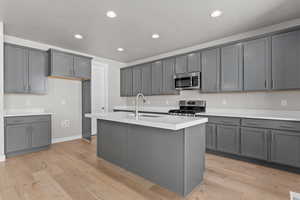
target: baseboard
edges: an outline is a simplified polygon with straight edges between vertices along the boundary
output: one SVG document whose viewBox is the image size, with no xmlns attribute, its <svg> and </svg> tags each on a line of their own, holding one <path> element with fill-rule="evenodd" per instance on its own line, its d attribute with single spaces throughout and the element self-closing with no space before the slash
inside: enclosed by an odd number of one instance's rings
<svg viewBox="0 0 300 200">
<path fill-rule="evenodd" d="M 0 155 L 0 162 L 2 162 L 6 160 L 6 159 L 5 155 Z"/>
<path fill-rule="evenodd" d="M 73 136 L 59 138 L 53 138 L 52 140 L 52 144 L 63 142 L 70 141 L 78 139 L 81 139 L 82 137 L 82 135 L 77 135 Z"/>
</svg>

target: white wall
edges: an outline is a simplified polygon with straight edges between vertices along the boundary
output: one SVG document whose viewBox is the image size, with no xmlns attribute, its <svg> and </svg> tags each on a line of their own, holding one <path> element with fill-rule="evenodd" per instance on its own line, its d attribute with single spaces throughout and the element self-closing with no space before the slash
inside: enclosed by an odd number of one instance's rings
<svg viewBox="0 0 300 200">
<path fill-rule="evenodd" d="M 48 78 L 48 94 L 44 95 L 36 95 L 4 94 L 4 108 L 7 110 L 34 109 L 44 109 L 48 112 L 52 112 L 53 113 L 52 133 L 54 142 L 77 138 L 81 137 L 81 125 L 82 127 L 81 118 L 82 120 L 81 111 L 81 82 L 77 80 L 68 80 Z M 53 48 L 82 55 L 93 57 L 95 61 L 100 62 L 108 66 L 109 87 L 108 98 L 108 110 L 112 110 L 113 107 L 119 105 L 120 102 L 126 103 L 126 99 L 120 98 L 119 73 L 120 67 L 124 66 L 124 63 L 117 62 L 112 60 L 97 57 L 90 55 L 45 44 L 14 37 L 5 35 L 5 42 L 11 43 L 44 50 L 48 50 L 49 48 Z M 64 128 L 61 124 L 64 120 L 70 120 L 70 128 Z"/>
<path fill-rule="evenodd" d="M 1 85 L 0 90 L 0 161 L 1 161 L 5 160 L 4 151 L 4 129 L 3 112 L 3 38 L 4 40 L 3 35 L 4 35 L 3 24 L 4 23 L 0 22 L 0 87 Z"/>
</svg>

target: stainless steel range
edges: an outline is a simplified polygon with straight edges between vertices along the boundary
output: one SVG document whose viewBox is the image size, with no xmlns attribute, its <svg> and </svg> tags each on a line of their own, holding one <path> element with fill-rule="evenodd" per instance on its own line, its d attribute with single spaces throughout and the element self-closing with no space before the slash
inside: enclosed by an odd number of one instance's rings
<svg viewBox="0 0 300 200">
<path fill-rule="evenodd" d="M 168 113 L 171 115 L 190 116 L 195 116 L 198 114 L 202 113 L 206 111 L 206 101 L 202 100 L 193 100 L 185 101 L 187 100 L 183 100 L 179 101 L 179 109 L 168 110 L 170 111 Z"/>
</svg>

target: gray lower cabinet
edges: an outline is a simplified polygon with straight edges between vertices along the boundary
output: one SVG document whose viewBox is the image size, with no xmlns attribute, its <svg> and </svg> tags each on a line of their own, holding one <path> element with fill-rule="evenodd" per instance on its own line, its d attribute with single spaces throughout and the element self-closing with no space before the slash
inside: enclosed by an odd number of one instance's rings
<svg viewBox="0 0 300 200">
<path fill-rule="evenodd" d="M 300 136 L 299 132 L 284 131 L 278 130 L 272 130 L 271 133 L 271 161 L 276 163 L 293 166 L 296 167 L 300 167 Z"/>
<path fill-rule="evenodd" d="M 91 75 L 91 58 L 82 56 L 75 55 L 70 53 L 63 52 L 58 50 L 50 49 L 49 51 L 50 57 L 49 76 L 76 79 L 90 79 Z"/>
<path fill-rule="evenodd" d="M 253 128 L 247 127 L 241 127 L 241 155 L 248 157 L 264 160 L 268 160 L 268 129 Z"/>
<path fill-rule="evenodd" d="M 187 71 L 190 72 L 197 72 L 201 71 L 201 56 L 200 52 L 194 52 L 196 53 L 191 53 L 187 55 Z"/>
<path fill-rule="evenodd" d="M 233 44 L 235 45 L 226 46 L 221 48 L 221 90 L 224 91 L 242 91 L 243 89 L 243 66 L 242 49 L 242 45 L 240 44 Z"/>
<path fill-rule="evenodd" d="M 185 55 L 180 55 L 182 56 L 177 56 L 175 59 L 175 73 L 178 74 L 183 73 L 187 73 L 188 70 L 187 65 L 188 64 L 187 61 L 187 56 Z"/>
<path fill-rule="evenodd" d="M 204 92 L 218 92 L 220 83 L 219 81 L 220 77 L 220 50 L 218 47 L 217 49 L 205 50 L 201 52 L 202 72 L 202 87 L 201 91 Z"/>
<path fill-rule="evenodd" d="M 124 69 L 120 69 L 120 79 L 121 77 L 120 84 L 120 94 L 122 97 L 131 96 L 132 96 L 133 92 L 132 91 L 133 87 L 132 82 L 132 68 L 122 68 Z"/>
<path fill-rule="evenodd" d="M 223 152 L 235 154 L 239 154 L 240 138 L 240 130 L 239 126 L 223 125 L 217 125 L 217 150 Z"/>
<path fill-rule="evenodd" d="M 151 64 L 151 80 L 152 78 L 151 85 L 151 94 L 153 95 L 157 95 L 162 94 L 163 88 L 163 65 L 162 61 L 157 61 Z"/>
<path fill-rule="evenodd" d="M 141 68 L 141 73 L 142 85 L 141 92 L 145 95 L 150 96 L 152 93 L 152 83 L 151 64 L 144 64 Z"/>
<path fill-rule="evenodd" d="M 216 139 L 217 135 L 216 130 L 216 126 L 215 124 L 207 123 L 206 126 L 206 148 L 208 149 L 215 150 L 216 148 Z"/>
<path fill-rule="evenodd" d="M 7 157 L 9 157 L 22 154 L 36 151 L 48 148 L 51 143 L 51 115 L 43 115 L 41 116 L 37 116 L 15 117 L 5 117 L 5 129 L 4 133 L 5 139 L 5 153 Z"/>
<path fill-rule="evenodd" d="M 142 92 L 142 70 L 140 66 L 139 66 L 132 68 L 132 84 L 133 92 L 133 96 L 136 96 L 137 94 Z"/>
<path fill-rule="evenodd" d="M 178 94 L 178 91 L 175 90 L 174 78 L 175 70 L 175 60 L 174 58 L 170 58 L 163 61 L 163 94 Z"/>
<path fill-rule="evenodd" d="M 300 48 L 300 30 L 276 35 L 272 37 L 272 89 L 296 89 L 300 88 L 300 78 L 299 80 L 300 72 L 300 58 L 299 54 Z"/>
<path fill-rule="evenodd" d="M 266 38 L 262 38 L 243 43 L 244 51 L 244 88 L 245 91 L 250 91 L 267 90 L 271 88 L 271 41 L 270 36 Z"/>
<path fill-rule="evenodd" d="M 91 79 L 91 59 L 89 58 L 84 57 L 80 56 L 74 56 L 74 76 L 79 78 L 86 79 Z"/>
<path fill-rule="evenodd" d="M 5 93 L 22 93 L 43 94 L 47 93 L 47 84 L 48 56 L 46 52 L 40 50 L 19 46 L 11 44 L 5 43 L 4 48 L 4 89 Z"/>
</svg>

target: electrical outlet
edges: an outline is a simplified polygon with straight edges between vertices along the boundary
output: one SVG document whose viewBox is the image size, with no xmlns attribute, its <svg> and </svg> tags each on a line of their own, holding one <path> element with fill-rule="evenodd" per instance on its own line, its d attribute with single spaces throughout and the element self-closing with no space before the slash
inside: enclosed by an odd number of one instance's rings
<svg viewBox="0 0 300 200">
<path fill-rule="evenodd" d="M 222 102 L 223 105 L 226 105 L 227 103 L 226 99 L 223 99 Z"/>
<path fill-rule="evenodd" d="M 31 104 L 31 102 L 28 98 L 26 101 L 26 106 L 30 106 Z"/>
<path fill-rule="evenodd" d="M 167 99 L 166 101 L 166 105 L 169 105 L 169 101 Z"/>
<path fill-rule="evenodd" d="M 150 105 L 150 101 L 148 100 L 147 99 L 146 104 Z"/>
<path fill-rule="evenodd" d="M 281 106 L 287 106 L 288 104 L 287 100 L 283 99 L 282 101 L 281 99 Z"/>
<path fill-rule="evenodd" d="M 65 105 L 66 104 L 66 100 L 64 99 L 62 99 L 61 102 L 62 105 Z"/>
<path fill-rule="evenodd" d="M 62 120 L 61 123 L 61 127 L 64 128 L 70 128 L 70 120 Z"/>
</svg>

